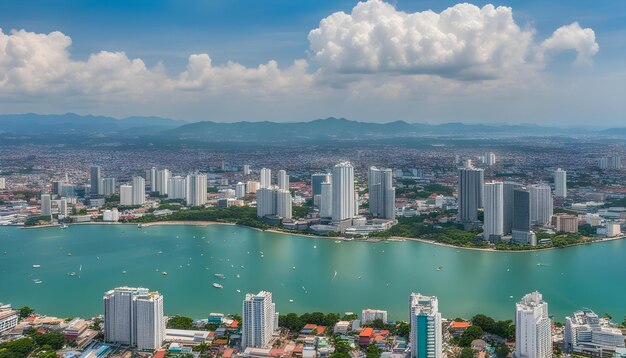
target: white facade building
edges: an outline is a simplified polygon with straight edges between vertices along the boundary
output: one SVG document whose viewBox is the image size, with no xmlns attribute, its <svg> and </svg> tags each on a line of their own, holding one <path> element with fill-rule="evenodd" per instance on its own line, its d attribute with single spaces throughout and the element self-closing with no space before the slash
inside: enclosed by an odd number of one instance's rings
<svg viewBox="0 0 626 358">
<path fill-rule="evenodd" d="M 492 152 L 485 154 L 485 164 L 489 166 L 492 166 L 496 164 L 496 155 Z"/>
<path fill-rule="evenodd" d="M 0 178 L 0 190 L 5 190 L 6 188 L 6 179 L 1 177 Z"/>
<path fill-rule="evenodd" d="M 553 200 L 550 186 L 545 184 L 537 184 L 529 186 L 530 198 L 530 211 L 531 223 L 534 225 L 538 225 L 542 226 L 549 222 L 553 214 Z"/>
<path fill-rule="evenodd" d="M 102 178 L 100 181 L 100 185 L 98 189 L 99 190 L 98 194 L 100 195 L 109 196 L 113 194 L 115 192 L 116 182 L 115 178 Z"/>
<path fill-rule="evenodd" d="M 167 195 L 168 193 L 168 187 L 170 176 L 171 175 L 169 170 L 167 169 L 160 169 L 162 170 L 157 170 L 156 175 L 156 191 L 159 192 L 159 195 Z"/>
<path fill-rule="evenodd" d="M 193 207 L 196 206 L 202 206 L 206 204 L 207 200 L 207 174 L 191 174 L 187 176 L 186 183 L 187 189 L 186 200 L 187 206 Z"/>
<path fill-rule="evenodd" d="M 272 296 L 271 292 L 261 291 L 257 294 L 247 294 L 243 302 L 241 334 L 242 337 L 241 342 L 242 351 L 249 347 L 261 348 L 267 347 L 272 337 L 273 333 L 277 328 L 275 325 L 275 318 L 277 314 L 275 309 L 275 305 L 272 301 Z"/>
<path fill-rule="evenodd" d="M 484 240 L 495 242 L 499 241 L 504 234 L 503 224 L 504 222 L 504 207 L 503 184 L 502 182 L 491 182 L 484 185 L 484 217 L 483 234 Z"/>
<path fill-rule="evenodd" d="M 409 312 L 410 334 L 409 338 L 410 350 L 410 358 L 439 358 L 443 357 L 443 336 L 442 329 L 441 314 L 438 310 L 438 299 L 434 296 L 425 296 L 418 293 L 412 293 L 409 298 Z"/>
<path fill-rule="evenodd" d="M 51 216 L 52 208 L 51 210 L 52 204 L 51 195 L 49 194 L 42 194 L 41 197 L 41 216 Z"/>
<path fill-rule="evenodd" d="M 263 188 L 267 188 L 271 186 L 271 170 L 266 168 L 262 168 L 260 171 L 260 187 Z"/>
<path fill-rule="evenodd" d="M 289 190 L 289 177 L 286 172 L 285 170 L 280 170 L 278 171 L 277 180 L 277 184 L 279 189 L 284 190 Z"/>
<path fill-rule="evenodd" d="M 572 316 L 566 317 L 566 322 L 564 332 L 564 351 L 568 353 L 580 353 L 589 354 L 595 356 L 601 356 L 609 351 L 615 351 L 616 348 L 625 348 L 625 338 L 620 329 L 611 324 L 607 318 L 601 318 L 591 310 L 576 311 Z"/>
<path fill-rule="evenodd" d="M 168 181 L 168 189 L 167 191 L 168 199 L 186 199 L 187 185 L 186 178 L 179 176 L 173 176 Z"/>
<path fill-rule="evenodd" d="M 257 217 L 276 216 L 289 219 L 292 218 L 292 197 L 290 192 L 286 190 L 282 190 L 275 187 L 268 188 L 261 188 L 256 192 L 257 204 Z"/>
<path fill-rule="evenodd" d="M 151 167 L 153 168 L 146 170 L 146 180 L 150 185 L 150 190 L 151 192 L 155 192 L 157 191 L 156 186 L 156 173 L 157 169 L 155 167 Z"/>
<path fill-rule="evenodd" d="M 108 222 L 115 222 L 119 221 L 119 211 L 115 208 L 111 209 L 113 210 L 107 210 L 103 211 L 103 221 Z"/>
<path fill-rule="evenodd" d="M 103 298 L 104 304 L 104 334 L 106 342 L 115 343 L 136 348 L 140 350 L 153 350 L 161 347 L 165 334 L 165 322 L 163 318 L 163 296 L 156 292 L 151 292 L 145 288 L 119 287 L 105 293 Z"/>
<path fill-rule="evenodd" d="M 395 219 L 395 187 L 393 187 L 393 173 L 391 169 L 379 169 L 375 167 L 370 167 L 368 174 L 369 211 L 373 216 L 388 219 Z"/>
<path fill-rule="evenodd" d="M 132 205 L 143 205 L 145 202 L 145 178 L 138 176 L 132 177 Z"/>
<path fill-rule="evenodd" d="M 548 358 L 552 357 L 552 346 L 551 323 L 548 313 L 548 304 L 543 300 L 542 295 L 538 292 L 534 292 L 524 296 L 516 305 L 516 318 L 515 322 L 516 338 L 516 345 L 514 357 L 519 358 Z"/>
<path fill-rule="evenodd" d="M 245 197 L 246 193 L 246 184 L 241 182 L 238 182 L 235 187 L 235 195 L 237 199 L 242 199 Z"/>
<path fill-rule="evenodd" d="M 250 175 L 251 171 L 250 165 L 243 165 L 243 169 L 242 171 L 243 175 Z"/>
<path fill-rule="evenodd" d="M 558 168 L 555 172 L 554 174 L 555 192 L 555 196 L 558 197 L 566 198 L 567 196 L 567 175 L 566 171 L 561 169 L 562 168 Z"/>
<path fill-rule="evenodd" d="M 336 223 L 354 218 L 355 213 L 358 209 L 356 205 L 354 186 L 354 168 L 350 162 L 342 162 L 334 166 L 332 173 L 332 221 Z"/>
<path fill-rule="evenodd" d="M 258 181 L 247 181 L 246 186 L 247 193 L 251 194 L 256 193 L 259 188 L 260 190 L 260 182 Z"/>
<path fill-rule="evenodd" d="M 364 325 L 368 324 L 378 319 L 382 320 L 385 323 L 387 323 L 387 311 L 383 310 L 371 309 L 364 309 L 363 311 L 362 309 L 361 324 Z"/>
<path fill-rule="evenodd" d="M 276 215 L 282 218 L 291 219 L 292 217 L 292 198 L 291 194 L 289 190 L 284 190 L 280 189 L 275 192 L 276 198 Z"/>
<path fill-rule="evenodd" d="M 133 194 L 132 185 L 126 185 L 126 184 L 120 186 L 120 205 L 127 206 L 132 206 L 133 204 Z"/>
<path fill-rule="evenodd" d="M 10 305 L 2 305 L 0 302 L 0 333 L 10 330 L 17 326 L 18 320 L 18 312 L 12 309 Z"/>
<path fill-rule="evenodd" d="M 333 195 L 331 177 L 328 178 L 329 181 L 321 183 L 320 209 L 319 212 L 320 217 L 324 218 L 328 218 L 332 217 L 333 201 Z"/>
</svg>

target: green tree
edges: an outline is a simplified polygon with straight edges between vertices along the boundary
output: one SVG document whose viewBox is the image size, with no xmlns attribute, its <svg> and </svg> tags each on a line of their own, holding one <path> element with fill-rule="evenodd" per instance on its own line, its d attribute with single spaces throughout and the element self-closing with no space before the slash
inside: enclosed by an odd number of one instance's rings
<svg viewBox="0 0 626 358">
<path fill-rule="evenodd" d="M 5 352 L 5 357 L 26 357 L 36 348 L 36 344 L 34 340 L 28 337 L 0 344 L 0 352 Z"/>
<path fill-rule="evenodd" d="M 193 328 L 193 320 L 192 318 L 176 315 L 168 320 L 167 324 L 167 328 L 176 329 L 183 329 L 188 330 Z"/>
<path fill-rule="evenodd" d="M 194 347 L 193 348 L 192 350 L 201 354 L 203 354 L 207 352 L 209 348 L 209 346 L 204 342 L 203 342 L 198 345 Z"/>
<path fill-rule="evenodd" d="M 19 309 L 19 317 L 23 319 L 29 317 L 33 312 L 34 314 L 34 309 L 31 308 L 27 306 L 25 306 Z"/>
<path fill-rule="evenodd" d="M 482 337 L 484 333 L 482 328 L 478 326 L 469 326 L 463 333 L 460 337 L 459 340 L 459 345 L 465 347 L 470 346 L 471 342 L 474 340 L 482 338 Z"/>
<path fill-rule="evenodd" d="M 37 358 L 58 358 L 58 356 L 56 352 L 54 351 L 42 351 L 44 352 L 39 352 L 36 357 Z"/>
<path fill-rule="evenodd" d="M 61 333 L 57 332 L 49 332 L 47 333 L 35 333 L 32 337 L 39 346 L 43 346 L 47 345 L 56 350 L 62 349 L 65 346 L 66 340 L 65 336 Z"/>
<path fill-rule="evenodd" d="M 382 350 L 375 346 L 374 344 L 370 344 L 367 349 L 366 354 L 366 358 L 378 358 L 381 356 Z"/>
<path fill-rule="evenodd" d="M 474 351 L 470 348 L 468 347 L 464 347 L 460 352 L 458 356 L 458 358 L 472 358 L 476 355 L 474 355 Z"/>
</svg>

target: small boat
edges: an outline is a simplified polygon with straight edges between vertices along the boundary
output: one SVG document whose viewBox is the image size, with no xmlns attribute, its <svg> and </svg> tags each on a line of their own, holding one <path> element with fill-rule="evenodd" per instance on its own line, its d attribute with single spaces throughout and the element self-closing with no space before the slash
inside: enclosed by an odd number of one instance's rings
<svg viewBox="0 0 626 358">
<path fill-rule="evenodd" d="M 238 274 L 237 273 L 236 278 L 240 278 L 240 275 Z"/>
<path fill-rule="evenodd" d="M 60 229 L 67 229 L 68 227 L 68 225 L 67 225 L 64 223 L 60 225 Z"/>
<path fill-rule="evenodd" d="M 143 223 L 142 225 L 141 223 L 136 226 L 139 228 L 143 228 Z"/>
<path fill-rule="evenodd" d="M 361 278 L 362 280 L 362 276 L 358 276 L 359 281 Z"/>
<path fill-rule="evenodd" d="M 237 289 L 236 292 L 239 293 L 242 291 L 239 289 Z"/>
<path fill-rule="evenodd" d="M 76 272 L 72 272 L 68 273 L 68 276 L 72 277 L 76 276 Z"/>
<path fill-rule="evenodd" d="M 223 279 L 225 279 L 225 276 L 223 274 L 219 273 L 215 273 L 214 276 L 215 277 Z"/>
<path fill-rule="evenodd" d="M 295 270 L 296 268 L 296 266 L 294 266 L 293 265 L 292 270 Z"/>
<path fill-rule="evenodd" d="M 216 288 L 222 289 L 223 287 L 221 284 L 217 283 L 213 283 L 212 286 Z"/>
<path fill-rule="evenodd" d="M 66 256 L 72 256 L 72 253 L 70 252 L 66 254 L 68 255 Z"/>
<path fill-rule="evenodd" d="M 159 272 L 159 271 L 158 267 L 156 270 L 155 268 L 155 272 Z"/>
<path fill-rule="evenodd" d="M 443 265 L 439 265 L 441 266 L 438 266 L 436 270 L 438 271 L 442 271 L 443 269 Z"/>
<path fill-rule="evenodd" d="M 32 267 L 35 268 L 39 268 L 42 266 L 38 264 L 33 264 Z"/>
<path fill-rule="evenodd" d="M 159 255 L 164 253 L 162 252 L 164 251 L 158 251 L 157 255 L 158 253 Z"/>
<path fill-rule="evenodd" d="M 511 295 L 511 296 L 508 297 L 511 299 L 515 298 Z"/>
<path fill-rule="evenodd" d="M 289 302 L 292 303 L 295 301 L 293 299 L 289 299 Z"/>
<path fill-rule="evenodd" d="M 168 274 L 168 273 L 164 271 L 160 273 L 164 276 L 167 276 Z"/>
<path fill-rule="evenodd" d="M 100 258 L 98 255 L 96 258 L 99 262 Z"/>
<path fill-rule="evenodd" d="M 312 247 L 315 249 L 318 247 L 315 245 Z"/>
<path fill-rule="evenodd" d="M 336 240 L 333 242 L 337 243 L 341 243 L 341 240 Z"/>
<path fill-rule="evenodd" d="M 32 279 L 33 283 L 37 284 L 41 284 L 43 281 L 39 279 L 33 279 L 33 281 Z"/>
<path fill-rule="evenodd" d="M 124 274 L 126 274 L 128 272 L 125 270 L 121 272 Z"/>
</svg>

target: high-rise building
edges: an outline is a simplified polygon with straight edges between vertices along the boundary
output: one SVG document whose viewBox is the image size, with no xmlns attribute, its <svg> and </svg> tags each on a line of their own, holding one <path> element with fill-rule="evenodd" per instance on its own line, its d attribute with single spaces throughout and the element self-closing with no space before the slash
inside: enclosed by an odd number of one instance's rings
<svg viewBox="0 0 626 358">
<path fill-rule="evenodd" d="M 498 242 L 504 234 L 503 225 L 503 218 L 504 214 L 503 207 L 503 182 L 492 182 L 490 183 L 486 183 L 484 189 L 484 215 L 483 236 L 485 241 Z"/>
<path fill-rule="evenodd" d="M 547 358 L 552 357 L 552 346 L 551 323 L 548 313 L 548 303 L 542 299 L 542 295 L 538 292 L 534 292 L 526 295 L 516 304 L 516 317 L 515 321 L 516 345 L 514 356 L 517 358 Z"/>
<path fill-rule="evenodd" d="M 171 173 L 168 169 L 161 169 L 156 171 L 156 190 L 159 194 L 160 195 L 167 195 L 168 193 L 168 186 Z"/>
<path fill-rule="evenodd" d="M 247 181 L 246 185 L 247 193 L 251 194 L 256 193 L 259 188 L 260 190 L 260 182 L 258 181 Z"/>
<path fill-rule="evenodd" d="M 145 202 L 145 179 L 140 176 L 136 176 L 132 178 L 132 205 L 143 205 Z"/>
<path fill-rule="evenodd" d="M 568 214 L 564 213 L 558 213 L 553 215 L 551 219 L 551 224 L 555 228 L 557 232 L 578 233 L 578 225 L 579 223 L 577 215 Z"/>
<path fill-rule="evenodd" d="M 562 168 L 559 168 L 555 171 L 554 176 L 555 192 L 555 196 L 563 198 L 567 197 L 567 175 L 566 171 L 561 169 Z"/>
<path fill-rule="evenodd" d="M 514 190 L 523 188 L 521 184 L 513 182 L 503 182 L 503 228 L 504 234 L 510 234 L 512 231 L 513 222 L 514 218 Z"/>
<path fill-rule="evenodd" d="M 132 206 L 133 204 L 133 189 L 132 185 L 128 185 L 126 184 L 124 185 L 120 185 L 120 205 L 125 206 Z"/>
<path fill-rule="evenodd" d="M 375 167 L 370 167 L 368 174 L 369 211 L 373 216 L 388 219 L 395 219 L 395 187 L 393 187 L 393 173 L 391 169 L 379 169 Z"/>
<path fill-rule="evenodd" d="M 319 213 L 320 217 L 324 218 L 328 218 L 332 217 L 333 200 L 332 179 L 331 177 L 327 177 L 327 181 L 322 183 L 321 184 L 320 206 Z"/>
<path fill-rule="evenodd" d="M 380 319 L 382 322 L 387 323 L 387 311 L 383 310 L 371 309 L 364 309 L 363 311 L 362 309 L 361 323 L 362 325 L 366 325 L 371 323 L 376 320 Z"/>
<path fill-rule="evenodd" d="M 520 188 L 518 189 L 514 189 L 513 193 L 514 211 L 512 223 L 512 241 L 521 244 L 525 244 L 536 245 L 536 238 L 534 234 L 531 230 L 530 203 L 530 191 Z"/>
<path fill-rule="evenodd" d="M 157 170 L 154 166 L 150 169 L 146 170 L 146 180 L 147 182 L 150 186 L 150 192 L 155 192 L 157 191 L 156 180 L 156 174 Z"/>
<path fill-rule="evenodd" d="M 202 206 L 206 204 L 207 200 L 207 174 L 189 174 L 186 179 L 187 185 L 187 193 L 186 198 L 187 206 Z"/>
<path fill-rule="evenodd" d="M 312 197 L 315 197 L 317 195 L 321 195 L 322 193 L 321 187 L 322 183 L 326 182 L 330 182 L 330 175 L 326 173 L 316 173 L 311 176 L 311 185 Z"/>
<path fill-rule="evenodd" d="M 492 166 L 496 164 L 496 155 L 492 152 L 490 152 L 485 155 L 485 164 L 489 166 Z"/>
<path fill-rule="evenodd" d="M 291 193 L 287 190 L 282 190 L 276 187 L 272 187 L 268 188 L 261 188 L 256 192 L 257 204 L 257 217 L 276 216 L 289 219 L 292 217 L 292 198 Z"/>
<path fill-rule="evenodd" d="M 104 333 L 105 341 L 137 348 L 139 350 L 153 350 L 161 347 L 165 336 L 165 322 L 163 316 L 163 296 L 156 292 L 150 292 L 147 288 L 117 287 L 119 288 L 105 292 L 103 299 L 104 303 Z"/>
<path fill-rule="evenodd" d="M 99 189 L 98 195 L 110 196 L 115 192 L 115 188 L 116 184 L 115 178 L 102 178 L 100 182 Z"/>
<path fill-rule="evenodd" d="M 238 199 L 242 199 L 245 197 L 246 193 L 246 184 L 241 182 L 238 182 L 235 187 L 235 197 Z"/>
<path fill-rule="evenodd" d="M 173 176 L 168 181 L 168 187 L 167 194 L 169 199 L 185 199 L 187 191 L 186 182 L 186 178 L 179 176 Z"/>
<path fill-rule="evenodd" d="M 0 177 L 0 190 L 5 190 L 6 188 L 6 179 L 2 177 Z"/>
<path fill-rule="evenodd" d="M 41 197 L 41 216 L 51 216 L 51 205 L 52 203 L 50 194 L 42 194 Z"/>
<path fill-rule="evenodd" d="M 242 171 L 243 175 L 250 175 L 251 171 L 250 165 L 243 165 L 243 169 Z"/>
<path fill-rule="evenodd" d="M 59 215 L 66 216 L 68 215 L 67 199 L 63 197 L 58 201 Z"/>
<path fill-rule="evenodd" d="M 76 195 L 76 185 L 72 184 L 64 183 L 62 183 L 60 187 L 60 193 L 59 195 L 66 197 L 75 197 Z"/>
<path fill-rule="evenodd" d="M 58 181 L 52 181 L 52 194 L 55 195 L 60 195 L 61 193 L 61 185 L 64 183 L 61 181 L 56 180 Z M 5 178 L 0 178 L 0 189 L 4 189 L 2 186 L 4 179 Z"/>
<path fill-rule="evenodd" d="M 478 221 L 478 209 L 483 207 L 484 171 L 481 169 L 476 169 L 472 167 L 467 168 L 460 168 L 458 171 L 459 180 L 458 187 L 458 220 L 461 222 L 474 222 Z"/>
<path fill-rule="evenodd" d="M 418 293 L 412 293 L 409 298 L 409 312 L 410 334 L 409 338 L 411 358 L 439 358 L 443 357 L 442 338 L 443 335 L 442 330 L 441 315 L 438 309 L 438 299 L 434 296 L 425 296 Z"/>
<path fill-rule="evenodd" d="M 261 291 L 257 294 L 247 294 L 243 302 L 241 333 L 241 346 L 243 351 L 249 347 L 254 347 L 259 348 L 266 347 L 269 343 L 272 337 L 274 330 L 276 330 L 275 323 L 276 312 L 275 305 L 272 301 L 272 296 L 271 292 Z"/>
<path fill-rule="evenodd" d="M 534 225 L 542 226 L 547 224 L 550 220 L 553 214 L 553 201 L 550 186 L 545 184 L 536 184 L 530 186 L 530 209 L 531 223 Z"/>
<path fill-rule="evenodd" d="M 338 223 L 345 220 L 349 220 L 353 218 L 357 209 L 356 204 L 354 186 L 354 168 L 350 162 L 341 162 L 333 167 L 332 180 L 332 189 L 333 193 L 332 198 L 332 221 Z"/>
<path fill-rule="evenodd" d="M 277 189 L 276 192 L 276 215 L 282 218 L 291 219 L 292 217 L 292 199 L 291 192 L 288 190 Z"/>
<path fill-rule="evenodd" d="M 262 168 L 260 171 L 260 187 L 263 188 L 267 188 L 271 186 L 271 170 L 266 168 Z"/>
<path fill-rule="evenodd" d="M 289 190 L 289 177 L 286 172 L 285 170 L 280 170 L 278 171 L 277 180 L 277 184 L 279 189 L 284 190 Z"/>
<path fill-rule="evenodd" d="M 563 333 L 564 341 L 564 351 L 567 353 L 581 353 L 585 355 L 601 357 L 614 351 L 618 348 L 625 348 L 625 338 L 620 329 L 612 325 L 609 318 L 601 318 L 591 310 L 575 311 L 573 315 L 566 317 L 565 329 Z"/>
<path fill-rule="evenodd" d="M 90 171 L 90 193 L 93 194 L 98 194 L 99 190 L 100 181 L 102 177 L 101 168 L 100 166 L 91 166 Z"/>
</svg>

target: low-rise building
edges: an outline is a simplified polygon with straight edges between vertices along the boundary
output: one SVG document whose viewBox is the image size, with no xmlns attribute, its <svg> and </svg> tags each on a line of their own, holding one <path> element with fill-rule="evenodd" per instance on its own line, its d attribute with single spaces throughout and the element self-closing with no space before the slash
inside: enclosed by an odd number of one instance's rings
<svg viewBox="0 0 626 358">
<path fill-rule="evenodd" d="M 10 305 L 2 305 L 0 302 L 0 333 L 10 330 L 17 326 L 18 320 L 18 312 L 12 309 Z"/>
<path fill-rule="evenodd" d="M 625 338 L 620 330 L 611 324 L 609 318 L 600 318 L 591 310 L 576 311 L 572 316 L 566 317 L 566 325 L 564 331 L 564 350 L 569 353 L 579 353 L 603 356 L 602 355 L 608 352 L 615 352 L 616 348 L 625 348 Z"/>
</svg>

